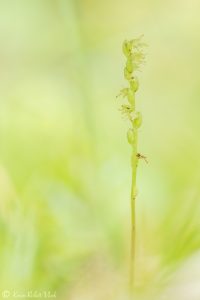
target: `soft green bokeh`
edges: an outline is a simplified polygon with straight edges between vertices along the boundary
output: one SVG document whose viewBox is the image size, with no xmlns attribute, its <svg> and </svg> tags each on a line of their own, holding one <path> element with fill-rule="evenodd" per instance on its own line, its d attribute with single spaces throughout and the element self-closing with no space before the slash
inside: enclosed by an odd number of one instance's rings
<svg viewBox="0 0 200 300">
<path fill-rule="evenodd" d="M 199 274 L 200 258 L 200 203 L 200 142 L 199 138 L 200 122 L 199 114 L 200 108 L 199 61 L 200 39 L 199 35 L 200 21 L 200 2 L 196 0 L 145 1 L 83 0 L 0 0 L 0 199 L 0 298 L 5 299 L 3 291 L 9 291 L 11 296 L 6 299 L 15 299 L 14 291 L 22 294 L 17 299 L 28 299 L 28 291 L 57 291 L 57 300 L 126 300 L 129 262 L 130 214 L 129 202 L 131 177 L 130 160 L 130 147 L 125 139 L 129 123 L 123 120 L 119 111 L 120 103 L 115 97 L 125 83 L 123 77 L 124 58 L 121 49 L 122 40 L 143 34 L 148 45 L 146 62 L 140 75 L 140 89 L 137 95 L 137 105 L 143 116 L 143 124 L 140 130 L 139 143 L 140 152 L 148 157 L 149 165 L 141 162 L 138 173 L 137 226 L 137 275 L 139 299 L 200 300 Z"/>
</svg>

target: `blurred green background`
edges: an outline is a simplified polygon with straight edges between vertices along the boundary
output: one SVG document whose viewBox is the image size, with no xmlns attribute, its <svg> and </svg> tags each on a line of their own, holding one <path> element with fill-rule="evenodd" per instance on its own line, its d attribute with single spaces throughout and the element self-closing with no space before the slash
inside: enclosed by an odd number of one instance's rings
<svg viewBox="0 0 200 300">
<path fill-rule="evenodd" d="M 200 22 L 200 2 L 196 0 L 145 1 L 141 0 L 15 0 L 0 0 L 0 293 L 4 300 L 3 290 L 9 291 L 9 299 L 14 299 L 13 291 L 19 292 L 18 299 L 30 299 L 26 291 L 49 291 L 57 294 L 57 299 L 82 300 L 125 300 L 127 296 L 130 238 L 130 210 L 129 201 L 131 177 L 130 160 L 131 150 L 126 140 L 128 122 L 123 120 L 119 111 L 120 103 L 115 97 L 124 86 L 123 71 L 124 59 L 121 49 L 122 40 L 144 35 L 144 40 L 148 45 L 146 63 L 139 74 L 140 84 L 136 106 L 142 112 L 144 121 L 139 134 L 139 151 L 148 157 L 149 163 L 141 162 L 138 172 L 137 225 L 137 278 L 139 299 L 200 300 L 200 217 L 199 193 L 200 189 L 200 142 L 199 138 L 200 124 L 200 86 L 199 82 Z M 44 299 L 44 295 L 37 299 Z"/>
</svg>

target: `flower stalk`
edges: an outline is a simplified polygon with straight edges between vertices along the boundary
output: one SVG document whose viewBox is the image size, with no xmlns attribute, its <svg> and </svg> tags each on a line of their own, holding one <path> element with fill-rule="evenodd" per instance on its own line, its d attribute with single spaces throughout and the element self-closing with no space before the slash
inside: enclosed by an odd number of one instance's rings
<svg viewBox="0 0 200 300">
<path fill-rule="evenodd" d="M 142 123 L 142 117 L 141 113 L 136 110 L 136 103 L 135 98 L 139 87 L 139 83 L 137 78 L 135 74 L 139 69 L 145 58 L 143 50 L 146 45 L 141 41 L 142 36 L 138 38 L 129 41 L 125 40 L 122 47 L 126 60 L 124 71 L 124 77 L 128 84 L 128 86 L 120 91 L 119 97 L 126 99 L 126 103 L 121 105 L 121 111 L 123 115 L 130 121 L 130 127 L 127 132 L 127 137 L 128 141 L 131 146 L 132 150 L 131 159 L 132 179 L 131 186 L 131 250 L 130 273 L 130 286 L 132 291 L 135 280 L 135 274 L 136 252 L 136 198 L 137 194 L 136 181 L 137 174 L 138 160 L 142 158 L 146 160 L 146 157 L 138 153 L 138 130 Z"/>
</svg>

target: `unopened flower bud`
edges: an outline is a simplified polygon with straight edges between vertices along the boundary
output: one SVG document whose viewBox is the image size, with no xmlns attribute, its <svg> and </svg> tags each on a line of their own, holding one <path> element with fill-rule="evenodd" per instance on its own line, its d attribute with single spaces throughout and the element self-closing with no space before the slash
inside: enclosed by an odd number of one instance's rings
<svg viewBox="0 0 200 300">
<path fill-rule="evenodd" d="M 131 74 L 125 66 L 124 71 L 124 75 L 125 79 L 130 80 L 132 76 L 132 72 Z"/>
<path fill-rule="evenodd" d="M 133 107 L 135 103 L 135 95 L 133 91 L 129 89 L 127 96 L 129 102 Z"/>
<path fill-rule="evenodd" d="M 132 48 L 132 43 L 129 41 L 125 40 L 123 43 L 123 46 L 122 47 L 124 55 L 128 58 L 130 56 Z"/>
<path fill-rule="evenodd" d="M 132 145 L 134 142 L 134 132 L 132 128 L 129 128 L 127 134 L 127 138 L 130 145 Z"/>
<path fill-rule="evenodd" d="M 137 92 L 137 91 L 139 87 L 139 82 L 137 78 L 135 76 L 130 82 L 130 86 L 133 91 L 136 92 Z"/>
<path fill-rule="evenodd" d="M 133 125 L 134 128 L 137 129 L 141 126 L 142 122 L 142 116 L 140 112 L 136 112 L 134 117 L 132 121 Z"/>
<path fill-rule="evenodd" d="M 126 67 L 129 73 L 132 73 L 134 68 L 133 67 L 133 63 L 131 58 L 130 57 L 127 59 L 126 66 Z"/>
</svg>

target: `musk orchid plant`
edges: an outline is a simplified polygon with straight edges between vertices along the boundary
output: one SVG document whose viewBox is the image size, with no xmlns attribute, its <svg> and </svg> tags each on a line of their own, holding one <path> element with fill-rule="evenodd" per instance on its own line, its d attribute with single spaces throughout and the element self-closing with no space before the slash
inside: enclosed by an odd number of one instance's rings
<svg viewBox="0 0 200 300">
<path fill-rule="evenodd" d="M 127 101 L 121 105 L 121 112 L 130 122 L 130 127 L 127 132 L 127 137 L 128 141 L 131 146 L 132 150 L 131 164 L 132 172 L 131 197 L 131 252 L 130 275 L 130 282 L 131 288 L 134 283 L 135 271 L 136 249 L 136 215 L 135 211 L 137 191 L 136 186 L 136 179 L 138 163 L 139 159 L 144 159 L 146 162 L 146 157 L 138 153 L 138 130 L 142 123 L 142 116 L 140 112 L 136 108 L 136 93 L 139 87 L 139 83 L 137 78 L 135 74 L 140 68 L 141 64 L 143 64 L 145 58 L 144 51 L 144 47 L 146 46 L 142 41 L 142 36 L 136 39 L 128 40 L 123 41 L 123 52 L 126 58 L 126 61 L 124 69 L 124 77 L 127 82 L 127 87 L 123 88 L 120 92 L 119 96 Z"/>
</svg>

